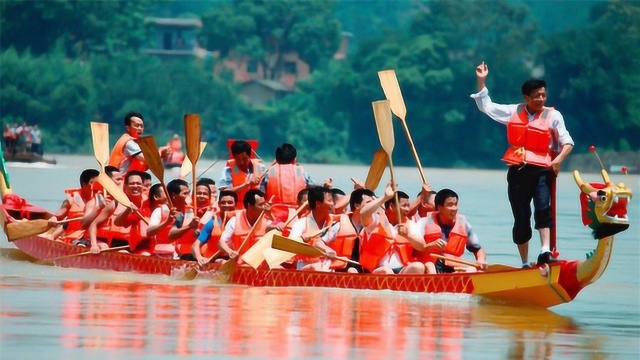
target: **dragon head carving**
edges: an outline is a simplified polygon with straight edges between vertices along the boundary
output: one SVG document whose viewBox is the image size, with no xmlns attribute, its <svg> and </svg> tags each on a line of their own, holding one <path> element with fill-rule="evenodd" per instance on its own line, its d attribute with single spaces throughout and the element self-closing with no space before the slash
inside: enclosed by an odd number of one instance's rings
<svg viewBox="0 0 640 360">
<path fill-rule="evenodd" d="M 622 183 L 615 184 L 611 181 L 607 172 L 603 169 L 601 172 L 604 183 L 585 183 L 581 178 L 577 170 L 573 172 L 574 179 L 581 190 L 580 197 L 583 224 L 590 227 L 593 231 L 594 238 L 599 239 L 610 236 L 625 230 L 629 227 L 629 221 L 627 213 L 627 206 L 629 201 L 632 197 L 631 189 L 627 187 Z"/>
</svg>

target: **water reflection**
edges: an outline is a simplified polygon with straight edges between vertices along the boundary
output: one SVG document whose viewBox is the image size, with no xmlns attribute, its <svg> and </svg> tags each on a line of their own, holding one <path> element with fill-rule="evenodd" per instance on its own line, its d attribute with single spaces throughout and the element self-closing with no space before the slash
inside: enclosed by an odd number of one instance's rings
<svg viewBox="0 0 640 360">
<path fill-rule="evenodd" d="M 234 286 L 182 285 L 173 284 L 92 282 L 88 281 L 59 281 L 60 291 L 53 289 L 51 283 L 19 282 L 5 277 L 1 282 L 3 290 L 18 291 L 21 287 L 60 294 L 60 299 L 50 299 L 50 310 L 40 317 L 51 317 L 46 321 L 61 323 L 55 329 L 60 348 L 65 349 L 65 354 L 74 354 L 73 350 L 101 349 L 102 355 L 116 354 L 124 348 L 127 354 L 148 356 L 174 354 L 186 355 L 231 356 L 278 359 L 322 358 L 395 359 L 435 356 L 442 359 L 485 358 L 535 359 L 559 356 L 578 356 L 594 349 L 598 342 L 586 336 L 571 319 L 543 309 L 504 306 L 490 303 L 480 303 L 473 297 L 458 295 L 437 295 L 316 289 L 276 288 L 250 288 Z M 20 304 L 3 303 L 3 314 L 8 322 L 29 322 L 29 305 L 28 301 Z M 7 313 L 18 314 L 7 319 Z"/>
</svg>

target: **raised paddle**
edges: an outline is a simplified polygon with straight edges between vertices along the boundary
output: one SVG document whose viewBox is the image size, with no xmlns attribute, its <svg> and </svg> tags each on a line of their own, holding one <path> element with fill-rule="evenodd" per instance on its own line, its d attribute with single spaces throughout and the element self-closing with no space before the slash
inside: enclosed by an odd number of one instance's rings
<svg viewBox="0 0 640 360">
<path fill-rule="evenodd" d="M 153 136 L 145 136 L 136 140 L 141 149 L 146 162 L 150 170 L 158 179 L 166 195 L 168 202 L 169 208 L 173 208 L 173 205 L 169 196 L 164 179 L 164 165 L 161 158 L 159 154 L 157 143 Z"/>
<path fill-rule="evenodd" d="M 361 265 L 357 262 L 342 256 L 330 256 L 323 250 L 308 244 L 276 234 L 274 235 L 271 248 L 300 255 L 316 257 L 323 256 L 335 260 L 343 261 L 355 265 L 359 266 Z"/>
<path fill-rule="evenodd" d="M 263 251 L 271 248 L 271 243 L 274 235 L 282 235 L 282 232 L 276 229 L 272 229 L 263 236 L 250 248 L 241 256 L 242 260 L 255 269 L 259 267 L 265 259 Z M 303 210 L 307 208 L 309 202 L 305 201 L 287 221 L 281 226 L 284 228 L 294 221 Z"/>
<path fill-rule="evenodd" d="M 102 187 L 119 203 L 128 208 L 133 209 L 133 205 L 127 196 L 121 188 L 105 173 L 100 173 L 97 180 Z M 148 220 L 137 210 L 133 211 L 140 217 L 140 219 L 148 225 Z"/>
<path fill-rule="evenodd" d="M 391 185 L 394 190 L 396 185 L 395 181 L 395 177 L 392 159 L 392 154 L 395 143 L 392 119 L 390 107 L 390 102 L 387 100 L 382 100 L 380 101 L 376 101 L 372 103 L 376 126 L 381 144 L 388 156 L 391 181 Z M 394 196 L 398 221 L 400 224 L 402 219 L 401 215 L 397 191 Z"/>
<path fill-rule="evenodd" d="M 56 261 L 70 258 L 83 256 L 92 254 L 90 250 L 85 252 L 81 252 L 79 253 L 62 256 L 47 259 L 39 260 L 36 262 L 39 264 L 52 264 Z M 98 255 L 103 252 L 110 252 L 124 249 L 129 248 L 129 245 L 122 245 L 124 246 L 120 246 L 101 250 L 100 253 L 94 255 Z"/>
<path fill-rule="evenodd" d="M 437 254 L 430 254 L 430 256 L 435 258 L 458 263 L 473 267 L 481 271 L 481 266 L 479 263 L 471 262 L 462 259 L 454 258 L 449 257 Z M 510 270 L 519 270 L 519 268 L 501 264 L 487 264 L 487 272 L 499 271 Z"/>
<path fill-rule="evenodd" d="M 186 114 L 184 117 L 184 126 L 186 146 L 186 154 L 192 166 L 192 183 L 196 184 L 196 164 L 200 157 L 201 129 L 201 122 L 199 114 Z M 192 202 L 194 213 L 197 213 L 196 191 L 193 191 L 193 202 Z"/>
<path fill-rule="evenodd" d="M 94 151 L 94 155 L 96 159 L 100 166 L 100 171 L 103 172 L 106 165 L 109 160 L 110 153 L 109 146 L 109 128 L 107 123 L 92 122 L 90 123 L 91 127 L 92 141 Z"/>
<path fill-rule="evenodd" d="M 60 221 L 56 221 L 55 223 L 51 223 L 46 219 L 37 219 L 33 220 L 12 222 L 7 225 L 6 229 L 7 237 L 10 242 L 20 239 L 44 233 L 54 226 L 74 221 L 79 221 L 83 217 L 79 217 L 75 218 L 67 219 Z"/>
<path fill-rule="evenodd" d="M 190 159 L 188 155 L 184 157 L 184 159 L 180 169 L 179 177 L 180 179 L 184 179 L 187 175 L 191 173 L 193 167 Z M 199 152 L 200 156 L 201 156 L 207 144 L 206 142 L 200 142 L 200 148 Z M 216 160 L 215 164 L 219 160 Z"/>
<path fill-rule="evenodd" d="M 230 259 L 221 266 L 217 273 L 219 277 L 225 282 L 228 282 L 232 277 L 237 267 L 237 263 L 240 257 L 238 254 L 234 259 Z M 251 228 L 248 234 L 246 235 L 237 251 L 239 255 L 242 250 L 248 241 L 253 235 L 259 224 L 260 224 L 265 213 L 264 208 L 260 213 L 254 224 Z"/>
<path fill-rule="evenodd" d="M 415 160 L 423 183 L 427 182 L 420 160 L 413 141 L 409 130 L 405 120 L 406 116 L 406 108 L 397 78 L 394 70 L 384 70 L 378 72 L 380 83 L 386 98 L 390 101 L 390 106 L 391 110 L 400 120 L 403 126 L 404 130 Z"/>
<path fill-rule="evenodd" d="M 388 155 L 383 149 L 379 149 L 374 152 L 372 161 L 365 181 L 365 188 L 369 190 L 373 191 L 377 188 L 387 166 L 389 159 Z"/>
</svg>

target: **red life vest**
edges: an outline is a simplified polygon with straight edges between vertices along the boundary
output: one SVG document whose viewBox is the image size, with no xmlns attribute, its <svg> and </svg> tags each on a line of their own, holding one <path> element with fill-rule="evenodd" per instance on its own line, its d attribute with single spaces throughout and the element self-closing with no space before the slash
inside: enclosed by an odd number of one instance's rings
<svg viewBox="0 0 640 360">
<path fill-rule="evenodd" d="M 108 165 L 114 166 L 120 169 L 125 160 L 127 160 L 123 152 L 125 146 L 127 142 L 131 140 L 135 140 L 136 139 L 127 133 L 124 133 L 118 140 L 114 146 L 111 153 L 108 163 Z M 134 170 L 144 172 L 148 170 L 147 164 L 141 160 L 136 157 L 133 157 L 129 159 L 130 161 L 130 166 L 124 171 L 126 172 Z"/>
<path fill-rule="evenodd" d="M 243 184 L 247 182 L 248 174 L 242 171 L 237 167 L 235 163 L 235 159 L 229 159 L 225 165 L 231 169 L 232 188 Z M 244 196 L 249 189 L 258 189 L 259 185 L 257 186 L 245 187 L 245 188 L 236 192 L 238 199 L 236 206 L 237 209 L 244 209 Z M 263 174 L 258 174 L 257 172 L 261 165 L 261 161 L 257 159 L 250 159 L 253 166 L 253 176 L 260 176 Z"/>
<path fill-rule="evenodd" d="M 240 247 L 253 226 L 249 223 L 246 214 L 246 210 L 235 210 L 235 226 L 234 233 L 232 237 L 232 249 L 238 251 L 240 257 L 243 254 L 256 243 L 259 238 L 263 236 L 266 232 L 267 220 L 263 217 L 255 230 L 241 250 Z M 241 259 L 239 259 L 238 264 L 242 263 Z"/>
<path fill-rule="evenodd" d="M 306 184 L 304 176 L 304 169 L 302 166 L 294 164 L 276 164 L 269 169 L 266 191 L 266 198 L 271 198 L 273 196 L 272 204 L 283 204 L 294 207 L 297 206 L 297 194 L 302 190 L 306 188 Z"/>
<path fill-rule="evenodd" d="M 552 159 L 550 146 L 552 137 L 552 133 L 550 125 L 550 114 L 554 108 L 544 107 L 541 112 L 536 113 L 533 120 L 529 122 L 527 116 L 526 108 L 525 104 L 519 104 L 516 111 L 507 124 L 507 139 L 510 146 L 505 153 L 501 160 L 510 165 L 518 165 L 526 163 L 544 167 L 549 167 Z"/>
<path fill-rule="evenodd" d="M 340 222 L 340 228 L 334 240 L 328 243 L 327 246 L 334 250 L 337 256 L 341 256 L 351 258 L 356 239 L 358 235 L 347 214 L 338 214 L 334 215 L 330 215 L 324 222 L 327 226 L 333 226 L 336 222 Z M 316 222 L 311 220 L 310 216 L 305 217 L 305 229 L 302 234 L 305 236 L 309 236 L 321 229 L 319 229 Z M 347 263 L 339 260 L 333 260 L 330 267 L 333 269 L 341 269 L 346 267 Z M 319 261 L 319 257 L 298 256 L 298 259 L 308 263 Z"/>
<path fill-rule="evenodd" d="M 413 251 L 417 259 L 421 262 L 431 262 L 435 263 L 437 259 L 430 256 L 430 254 L 444 254 L 452 255 L 459 258 L 464 252 L 467 243 L 468 237 L 466 229 L 466 218 L 462 215 L 457 215 L 455 223 L 449 234 L 449 238 L 446 240 L 447 244 L 444 251 L 434 247 L 428 249 L 424 251 Z M 427 244 L 440 239 L 445 239 L 437 216 L 437 212 L 430 212 L 427 216 L 427 221 L 424 238 Z"/>
<path fill-rule="evenodd" d="M 384 257 L 388 254 L 390 250 L 397 252 L 403 265 L 409 264 L 413 248 L 407 239 L 399 235 L 394 236 L 392 226 L 382 212 L 378 212 L 379 218 L 378 224 L 371 234 L 367 234 L 365 230 L 363 232 L 359 262 L 363 267 L 371 272 L 377 268 Z"/>
</svg>

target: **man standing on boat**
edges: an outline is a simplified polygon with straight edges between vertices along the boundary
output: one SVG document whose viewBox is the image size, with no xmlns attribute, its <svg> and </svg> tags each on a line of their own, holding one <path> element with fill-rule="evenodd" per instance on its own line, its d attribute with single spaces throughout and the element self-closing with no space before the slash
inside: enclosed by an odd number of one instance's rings
<svg viewBox="0 0 640 360">
<path fill-rule="evenodd" d="M 117 167 L 123 175 L 129 171 L 134 170 L 145 172 L 148 168 L 141 149 L 135 140 L 143 136 L 144 128 L 144 120 L 142 114 L 135 112 L 128 112 L 124 118 L 125 132 L 117 141 L 112 150 L 108 164 Z M 167 158 L 170 154 L 170 148 L 165 146 L 159 149 L 161 158 Z"/>
<path fill-rule="evenodd" d="M 543 80 L 531 79 L 524 82 L 521 91 L 525 102 L 520 104 L 503 105 L 493 103 L 488 93 L 485 83 L 489 67 L 483 62 L 476 69 L 478 93 L 471 95 L 480 110 L 499 123 L 506 125 L 509 147 L 502 159 L 510 166 L 507 174 L 508 194 L 514 218 L 513 241 L 517 244 L 523 267 L 528 267 L 528 241 L 532 238 L 531 219 L 531 203 L 533 199 L 535 227 L 539 233 L 541 241 L 541 250 L 537 260 L 538 265 L 557 261 L 551 251 L 550 243 L 551 233 L 550 229 L 553 225 L 553 215 L 551 211 L 551 188 L 562 162 L 572 150 L 574 143 L 566 128 L 562 114 L 553 108 L 544 106 L 547 98 L 546 84 Z M 557 142 L 561 151 L 553 158 L 554 151 L 553 146 Z"/>
</svg>

